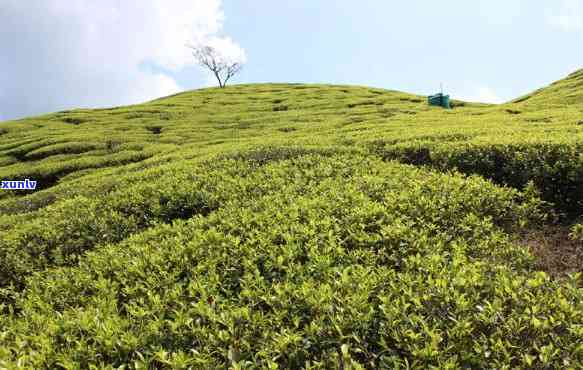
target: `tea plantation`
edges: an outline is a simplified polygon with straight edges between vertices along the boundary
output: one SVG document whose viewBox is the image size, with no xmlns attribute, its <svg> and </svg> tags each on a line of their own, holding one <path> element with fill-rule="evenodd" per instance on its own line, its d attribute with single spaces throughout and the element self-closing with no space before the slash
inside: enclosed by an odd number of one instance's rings
<svg viewBox="0 0 583 370">
<path fill-rule="evenodd" d="M 507 104 L 493 105 L 454 101 L 452 111 L 428 106 L 424 97 L 368 87 L 293 84 L 239 85 L 186 92 L 138 105 L 105 109 L 79 109 L 0 123 L 0 180 L 37 180 L 36 190 L 0 190 L 0 369 L 473 369 L 583 369 L 583 70 L 551 85 Z"/>
</svg>

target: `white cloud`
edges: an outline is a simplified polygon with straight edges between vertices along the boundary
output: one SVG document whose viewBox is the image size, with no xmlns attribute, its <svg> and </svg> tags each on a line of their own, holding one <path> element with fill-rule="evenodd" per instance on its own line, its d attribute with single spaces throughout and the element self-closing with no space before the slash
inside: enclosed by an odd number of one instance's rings
<svg viewBox="0 0 583 370">
<path fill-rule="evenodd" d="M 246 55 L 244 50 L 232 40 L 227 37 L 219 38 L 221 37 L 213 37 L 208 39 L 207 43 L 211 46 L 220 51 L 223 58 L 230 60 L 238 61 L 244 63 L 246 60 Z"/>
<path fill-rule="evenodd" d="M 160 70 L 176 71 L 195 62 L 191 53 L 184 44 L 192 40 L 214 40 L 229 53 L 238 52 L 244 56 L 244 51 L 229 38 L 219 37 L 224 19 L 220 0 L 150 0 L 130 1 L 108 0 L 51 0 L 37 1 L 3 0 L 0 10 L 0 43 L 3 47 L 0 63 L 0 111 L 6 119 L 73 107 L 87 107 L 132 104 L 177 92 L 181 88 L 171 76 L 139 67 L 145 63 L 160 66 Z"/>
<path fill-rule="evenodd" d="M 452 96 L 452 98 L 465 101 L 472 102 L 492 103 L 496 104 L 503 103 L 504 99 L 497 95 L 497 94 L 492 88 L 485 86 L 475 86 L 468 91 L 463 91 L 459 93 Z"/>
<path fill-rule="evenodd" d="M 497 93 L 492 89 L 488 87 L 480 87 L 477 90 L 476 98 L 477 96 L 477 101 L 491 103 L 502 103 L 503 99 L 497 95 Z"/>
<path fill-rule="evenodd" d="M 181 90 L 175 80 L 163 74 L 148 74 L 144 73 L 139 75 L 135 82 L 129 86 L 130 95 L 137 101 L 142 102 L 157 97 L 170 95 Z M 151 92 L 154 89 L 158 94 L 153 97 Z"/>
<path fill-rule="evenodd" d="M 559 2 L 558 10 L 548 11 L 547 14 L 547 20 L 549 24 L 562 30 L 571 31 L 583 30 L 583 0 L 563 0 Z"/>
</svg>

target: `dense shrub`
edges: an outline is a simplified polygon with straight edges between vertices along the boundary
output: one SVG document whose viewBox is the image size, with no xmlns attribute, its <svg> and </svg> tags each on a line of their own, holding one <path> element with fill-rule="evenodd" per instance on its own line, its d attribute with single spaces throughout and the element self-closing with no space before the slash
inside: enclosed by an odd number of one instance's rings
<svg viewBox="0 0 583 370">
<path fill-rule="evenodd" d="M 29 152 L 24 156 L 28 160 L 36 160 L 59 154 L 77 154 L 86 152 L 97 149 L 101 146 L 95 143 L 79 142 L 69 142 L 65 143 L 61 143 L 52 145 L 45 146 L 41 148 Z"/>
<path fill-rule="evenodd" d="M 149 182 L 142 182 L 104 195 L 91 198 L 80 196 L 53 204 L 41 210 L 29 221 L 24 222 L 18 218 L 13 221 L 13 227 L 5 226 L 6 231 L 0 233 L 0 256 L 4 262 L 0 266 L 0 288 L 14 284 L 18 289 L 23 286 L 24 278 L 34 271 L 48 267 L 75 263 L 78 257 L 99 244 L 121 241 L 132 234 L 161 222 L 170 222 L 175 219 L 187 219 L 197 214 L 207 215 L 226 201 L 237 201 L 243 204 L 254 201 L 255 197 L 266 192 L 278 191 L 286 180 L 282 178 L 278 181 L 269 178 L 265 171 L 253 172 L 257 161 L 265 164 L 271 161 L 301 156 L 309 152 L 282 148 L 273 148 L 236 155 L 249 158 L 238 162 L 234 160 L 212 161 L 194 168 L 187 166 L 177 166 L 168 169 L 164 176 Z"/>
<path fill-rule="evenodd" d="M 571 227 L 571 231 L 569 235 L 572 240 L 578 241 L 583 243 L 583 223 L 579 223 L 577 224 L 576 224 Z"/>
<path fill-rule="evenodd" d="M 327 156 L 347 151 L 344 149 L 309 147 L 287 146 L 265 146 L 249 150 L 233 152 L 231 153 L 220 155 L 218 159 L 227 159 L 242 160 L 248 162 L 253 166 L 260 166 L 270 162 L 279 161 L 298 157 L 309 154 L 318 154 Z"/>
<path fill-rule="evenodd" d="M 37 180 L 37 186 L 36 190 L 46 189 L 53 186 L 63 177 L 74 172 L 90 168 L 100 168 L 138 162 L 151 157 L 154 153 L 151 151 L 125 151 L 107 155 L 86 156 L 71 158 L 61 158 L 60 162 L 58 156 L 54 156 L 55 160 L 47 162 L 39 162 L 38 164 L 20 163 L 6 168 L 0 171 L 0 178 L 16 180 L 33 179 Z M 17 190 L 13 192 L 22 194 L 27 192 Z"/>
<path fill-rule="evenodd" d="M 524 199 L 515 190 L 501 189 L 481 179 L 439 174 L 353 155 L 324 157 L 308 154 L 252 166 L 249 160 L 209 161 L 204 181 L 197 183 L 197 172 L 190 178 L 194 189 L 207 189 L 214 198 L 223 198 L 215 212 L 151 228 L 145 232 L 89 252 L 73 265 L 36 273 L 28 282 L 26 291 L 0 323 L 0 364 L 9 367 L 17 362 L 28 367 L 131 365 L 137 367 L 194 367 L 338 368 L 455 367 L 507 366 L 540 367 L 582 363 L 577 337 L 581 334 L 581 292 L 571 284 L 560 288 L 543 274 L 530 272 L 530 258 L 523 249 L 513 245 L 503 230 L 518 227 L 537 213 L 536 199 Z M 169 182 L 114 196 L 107 205 L 136 216 L 144 209 L 161 216 L 165 207 L 149 200 L 163 198 L 158 192 L 183 195 L 180 182 L 171 189 Z M 175 204 L 189 204 L 184 197 Z"/>
<path fill-rule="evenodd" d="M 225 185 L 216 182 L 222 180 L 221 173 L 216 171 L 205 174 L 197 181 L 186 173 L 170 173 L 152 183 L 142 183 L 98 197 L 90 198 L 80 196 L 53 204 L 39 211 L 35 218 L 27 222 L 16 219 L 12 227 L 0 234 L 0 252 L 3 262 L 0 266 L 0 288 L 12 284 L 21 287 L 25 278 L 30 272 L 50 266 L 74 263 L 80 255 L 99 244 L 120 241 L 138 231 L 160 222 L 168 222 L 176 218 L 187 218 L 197 213 L 207 213 L 219 206 L 210 191 L 204 188 Z"/>
<path fill-rule="evenodd" d="M 419 96 L 367 87 L 277 84 L 232 86 L 228 89 L 199 89 L 135 106 L 94 110 L 84 109 L 1 123 L 6 132 L 0 136 L 0 180 L 33 177 L 41 185 L 35 192 L 0 191 L 0 368 L 273 368 L 391 369 L 396 368 L 582 368 L 583 315 L 581 281 L 576 275 L 559 282 L 536 270 L 541 264 L 515 241 L 532 227 L 548 230 L 539 194 L 573 217 L 580 214 L 581 139 L 580 81 L 568 79 L 515 104 L 492 105 L 467 103 L 461 108 L 447 111 L 430 109 Z M 277 129 L 297 127 L 292 136 Z M 418 166 L 382 161 L 378 156 Z M 570 237 L 579 238 L 579 227 L 574 227 Z M 365 150 L 370 142 L 378 157 Z M 67 117 L 80 122 L 62 122 Z"/>
<path fill-rule="evenodd" d="M 384 147 L 376 146 L 372 148 L 386 159 L 396 159 L 406 163 L 421 165 L 428 165 L 445 170 L 454 169 L 469 174 L 479 174 L 500 184 L 522 189 L 531 181 L 539 191 L 544 200 L 551 202 L 560 210 L 572 217 L 580 215 L 583 209 L 583 153 L 579 145 L 553 143 L 523 144 L 516 143 L 500 145 L 492 144 L 477 144 L 419 145 L 415 146 L 399 145 Z"/>
</svg>

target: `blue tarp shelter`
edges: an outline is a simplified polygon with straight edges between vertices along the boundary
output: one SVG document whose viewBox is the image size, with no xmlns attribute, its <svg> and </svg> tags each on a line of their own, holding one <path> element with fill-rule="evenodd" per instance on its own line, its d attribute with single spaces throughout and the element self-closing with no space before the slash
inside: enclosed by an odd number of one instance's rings
<svg viewBox="0 0 583 370">
<path fill-rule="evenodd" d="M 450 100 L 450 99 L 449 95 L 444 95 L 443 93 L 439 93 L 437 94 L 428 96 L 428 104 L 434 106 L 440 106 L 447 109 L 451 109 Z"/>
</svg>

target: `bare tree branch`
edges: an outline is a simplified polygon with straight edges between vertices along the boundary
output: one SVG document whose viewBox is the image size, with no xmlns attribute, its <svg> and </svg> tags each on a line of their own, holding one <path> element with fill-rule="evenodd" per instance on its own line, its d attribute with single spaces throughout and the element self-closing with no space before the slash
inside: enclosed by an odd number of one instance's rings
<svg viewBox="0 0 583 370">
<path fill-rule="evenodd" d="M 242 68 L 243 64 L 237 61 L 231 60 L 222 55 L 217 49 L 207 45 L 191 46 L 193 45 L 185 45 L 193 50 L 193 55 L 200 65 L 208 69 L 214 75 L 218 82 L 220 88 L 224 88 L 229 80 L 239 72 Z"/>
</svg>

